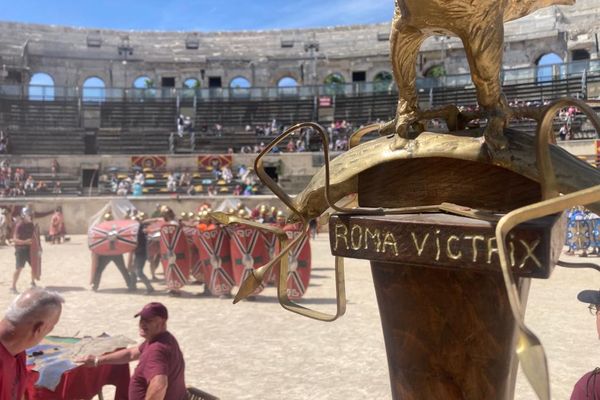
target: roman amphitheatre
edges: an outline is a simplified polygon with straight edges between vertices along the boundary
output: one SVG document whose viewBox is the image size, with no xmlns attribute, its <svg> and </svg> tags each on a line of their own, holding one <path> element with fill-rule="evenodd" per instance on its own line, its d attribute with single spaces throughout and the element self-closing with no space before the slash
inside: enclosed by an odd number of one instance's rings
<svg viewBox="0 0 600 400">
<path fill-rule="evenodd" d="M 0 206 L 9 212 L 28 203 L 39 213 L 62 207 L 69 242 L 58 244 L 43 243 L 43 270 L 40 285 L 60 291 L 66 299 L 63 315 L 53 334 L 64 336 L 121 334 L 139 342 L 134 314 L 151 299 L 164 302 L 170 310 L 169 328 L 179 340 L 186 359 L 186 382 L 223 399 L 392 399 L 386 353 L 370 266 L 363 260 L 346 259 L 347 313 L 332 323 L 314 321 L 286 311 L 278 305 L 275 287 L 269 286 L 254 300 L 233 305 L 231 300 L 199 295 L 202 285 L 186 285 L 182 297 L 169 297 L 164 283 L 155 283 L 157 293 L 128 292 L 117 269 L 109 265 L 97 292 L 90 291 L 89 279 L 91 259 L 86 237 L 91 220 L 106 204 L 124 202 L 151 216 L 158 204 L 171 207 L 177 216 L 198 212 L 201 206 L 226 209 L 241 204 L 250 211 L 262 205 L 286 211 L 284 206 L 252 172 L 256 154 L 288 127 L 301 122 L 318 121 L 326 130 L 333 158 L 347 151 L 350 134 L 360 127 L 394 119 L 398 96 L 389 59 L 390 23 L 307 29 L 233 32 L 191 32 L 121 31 L 0 21 Z M 600 111 L 600 72 L 597 0 L 579 0 L 575 6 L 551 6 L 506 25 L 502 84 L 508 103 L 534 107 L 568 95 Z M 578 377 L 596 366 L 599 355 L 593 317 L 575 297 L 580 290 L 596 288 L 597 270 L 556 268 L 551 279 L 533 281 L 525 320 L 542 340 L 548 356 L 553 399 L 568 398 Z M 447 36 L 435 36 L 423 42 L 417 61 L 418 104 L 425 109 L 452 103 L 469 112 L 478 106 L 461 41 Z M 322 144 L 315 132 L 305 128 L 265 157 L 265 170 L 290 196 L 301 192 L 324 164 Z M 334 265 L 326 224 L 312 242 L 312 276 L 301 305 L 331 312 L 335 309 Z M 597 168 L 599 135 L 585 115 L 566 109 L 555 115 L 554 126 L 558 146 Z M 3 276 L 0 280 L 0 307 L 9 305 L 14 248 L 0 245 Z M 520 371 L 514 399 L 532 399 L 535 395 Z M 510 127 L 534 134 L 536 124 L 531 119 L 511 120 Z M 50 217 L 36 218 L 43 234 L 49 230 Z M 431 131 L 444 130 L 444 121 L 433 120 L 426 128 Z M 21 291 L 28 285 L 27 269 L 18 284 Z M 568 261 L 581 261 L 581 256 L 561 256 Z M 114 390 L 106 386 L 103 397 L 110 398 Z"/>
</svg>

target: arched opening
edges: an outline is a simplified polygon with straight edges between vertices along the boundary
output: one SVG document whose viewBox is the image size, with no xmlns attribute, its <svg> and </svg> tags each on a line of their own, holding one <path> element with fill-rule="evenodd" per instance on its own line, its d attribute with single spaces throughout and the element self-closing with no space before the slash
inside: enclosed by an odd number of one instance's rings
<svg viewBox="0 0 600 400">
<path fill-rule="evenodd" d="M 196 78 L 192 77 L 188 78 L 183 81 L 183 85 L 182 96 L 184 97 L 191 98 L 195 96 L 196 95 L 196 91 L 200 89 L 201 85 L 201 81 Z"/>
<path fill-rule="evenodd" d="M 250 93 L 249 89 L 251 85 L 249 80 L 242 76 L 239 76 L 232 79 L 229 84 L 230 90 L 231 95 L 235 97 L 248 97 Z"/>
<path fill-rule="evenodd" d="M 153 88 L 155 87 L 155 83 L 152 79 L 147 76 L 141 76 L 137 78 L 136 78 L 133 83 L 133 87 L 137 89 L 148 89 Z"/>
<path fill-rule="evenodd" d="M 155 86 L 155 81 L 147 76 L 140 76 L 134 80 L 133 84 L 134 90 L 133 96 L 136 98 L 155 98 L 157 93 Z"/>
<path fill-rule="evenodd" d="M 280 94 L 285 95 L 292 95 L 296 94 L 298 85 L 298 83 L 295 78 L 289 77 L 284 77 L 279 80 L 277 84 L 279 91 Z"/>
<path fill-rule="evenodd" d="M 105 85 L 104 81 L 100 78 L 96 77 L 89 77 L 84 81 L 83 86 L 82 95 L 83 101 L 92 102 L 100 102 L 105 100 Z"/>
<path fill-rule="evenodd" d="M 230 88 L 234 89 L 239 88 L 250 88 L 251 84 L 250 84 L 249 80 L 241 76 L 240 76 L 231 80 L 230 84 Z"/>
<path fill-rule="evenodd" d="M 373 83 L 373 90 L 376 92 L 388 91 L 390 89 L 393 82 L 393 77 L 391 73 L 387 71 L 381 71 L 374 76 Z"/>
<path fill-rule="evenodd" d="M 30 100 L 34 100 L 51 101 L 55 99 L 54 80 L 50 75 L 46 73 L 35 73 L 31 78 L 29 82 L 28 91 L 28 96 Z"/>
<path fill-rule="evenodd" d="M 548 53 L 543 55 L 538 59 L 537 63 L 537 69 L 536 78 L 538 83 L 542 83 L 552 81 L 555 75 L 555 69 L 557 65 L 563 64 L 563 60 L 558 54 L 554 53 Z"/>
<path fill-rule="evenodd" d="M 429 78 L 439 78 L 445 76 L 446 76 L 446 71 L 444 65 L 440 64 L 432 66 L 425 71 L 424 76 L 424 77 Z"/>
<path fill-rule="evenodd" d="M 297 81 L 294 78 L 290 77 L 282 77 L 278 82 L 277 86 L 280 88 L 286 88 L 293 87 L 297 87 L 298 85 Z"/>
<path fill-rule="evenodd" d="M 345 79 L 341 74 L 337 73 L 332 73 L 327 76 L 324 81 L 325 89 L 326 94 L 340 94 L 344 92 Z"/>
<path fill-rule="evenodd" d="M 183 83 L 183 88 L 186 89 L 198 89 L 202 86 L 201 85 L 200 81 L 196 78 L 187 78 Z"/>
</svg>

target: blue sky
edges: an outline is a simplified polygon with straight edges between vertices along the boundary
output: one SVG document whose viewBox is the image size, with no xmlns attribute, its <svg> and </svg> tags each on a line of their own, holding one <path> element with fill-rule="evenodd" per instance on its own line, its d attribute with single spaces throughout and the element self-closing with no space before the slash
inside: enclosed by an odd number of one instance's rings
<svg viewBox="0 0 600 400">
<path fill-rule="evenodd" d="M 79 1 L 53 0 L 30 0 L 16 1 L 0 0 L 2 12 L 0 20 L 9 21 L 125 30 L 212 31 L 227 31 L 319 27 L 340 25 L 374 23 L 391 21 L 394 0 L 261 0 L 257 1 L 243 0 L 147 0 L 143 1 L 117 0 L 83 0 Z"/>
</svg>

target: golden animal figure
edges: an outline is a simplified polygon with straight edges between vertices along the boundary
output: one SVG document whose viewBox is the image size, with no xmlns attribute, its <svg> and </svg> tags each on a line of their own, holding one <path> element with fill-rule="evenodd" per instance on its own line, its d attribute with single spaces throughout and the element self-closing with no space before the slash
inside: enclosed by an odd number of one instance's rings
<svg viewBox="0 0 600 400">
<path fill-rule="evenodd" d="M 560 4 L 575 4 L 573 0 L 395 0 L 395 9 L 390 38 L 393 73 L 399 92 L 397 110 L 393 128 L 398 135 L 393 148 L 403 148 L 407 143 L 409 126 L 413 125 L 419 131 L 423 129 L 416 124 L 424 117 L 418 106 L 416 87 L 416 65 L 419 48 L 427 37 L 435 35 L 449 35 L 459 37 L 463 43 L 473 82 L 476 88 L 478 104 L 485 110 L 488 121 L 484 134 L 487 143 L 494 149 L 504 149 L 507 144 L 502 132 L 510 115 L 510 110 L 501 91 L 500 73 L 502 66 L 504 22 L 519 18 L 543 7 Z M 456 128 L 448 124 L 451 130 Z"/>
</svg>

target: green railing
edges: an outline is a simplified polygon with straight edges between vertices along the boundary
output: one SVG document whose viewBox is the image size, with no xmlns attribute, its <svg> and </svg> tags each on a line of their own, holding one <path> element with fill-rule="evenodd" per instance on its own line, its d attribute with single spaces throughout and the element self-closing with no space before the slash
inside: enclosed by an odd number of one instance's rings
<svg viewBox="0 0 600 400">
<path fill-rule="evenodd" d="M 382 93 L 395 93 L 397 89 L 393 81 L 378 81 L 376 82 L 357 82 L 353 83 L 311 86 L 280 87 L 220 88 L 133 88 L 71 87 L 28 85 L 0 85 L 0 97 L 13 97 L 44 101 L 78 99 L 88 102 L 100 102 L 108 100 L 147 100 L 178 99 L 182 100 L 225 99 L 276 99 L 313 98 L 317 96 L 351 96 Z M 584 60 L 570 63 L 523 68 L 503 69 L 501 77 L 504 85 L 536 82 L 541 83 L 555 80 L 580 77 L 585 73 L 600 73 L 600 60 Z M 449 75 L 436 78 L 417 78 L 417 88 L 422 91 L 439 88 L 451 88 L 472 87 L 471 74 L 460 74 L 458 75 Z"/>
</svg>

